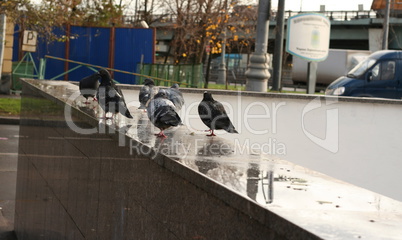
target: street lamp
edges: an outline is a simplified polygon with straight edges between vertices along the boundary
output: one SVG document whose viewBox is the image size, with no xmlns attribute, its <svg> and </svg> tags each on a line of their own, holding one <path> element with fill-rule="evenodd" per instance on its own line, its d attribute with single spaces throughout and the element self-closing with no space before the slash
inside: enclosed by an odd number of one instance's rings
<svg viewBox="0 0 402 240">
<path fill-rule="evenodd" d="M 255 47 L 255 52 L 251 55 L 250 59 L 250 63 L 246 72 L 247 83 L 246 84 L 246 91 L 253 91 L 266 92 L 268 87 L 268 80 L 270 76 L 268 69 L 269 56 L 267 52 L 268 46 L 268 34 L 270 10 L 271 0 L 259 0 L 258 12 L 257 27 L 257 33 Z"/>
<path fill-rule="evenodd" d="M 221 61 L 219 65 L 218 72 L 219 73 L 218 78 L 218 84 L 225 84 L 226 82 L 226 62 L 225 64 L 226 58 L 225 59 L 226 49 L 226 25 L 224 25 L 224 28 L 222 34 L 221 57 Z"/>
<path fill-rule="evenodd" d="M 225 2 L 225 8 L 222 15 L 223 15 L 222 20 L 222 27 L 223 29 L 222 34 L 221 57 L 221 61 L 219 65 L 218 72 L 218 79 L 217 84 L 226 84 L 226 57 L 225 59 L 226 51 L 226 36 L 227 38 L 226 31 L 227 26 L 226 24 L 227 4 L 227 0 Z"/>
</svg>

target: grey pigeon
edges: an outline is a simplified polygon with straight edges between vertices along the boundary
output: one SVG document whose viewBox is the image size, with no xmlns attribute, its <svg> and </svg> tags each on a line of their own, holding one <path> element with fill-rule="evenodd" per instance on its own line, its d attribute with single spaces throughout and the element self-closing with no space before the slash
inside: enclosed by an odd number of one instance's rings
<svg viewBox="0 0 402 240">
<path fill-rule="evenodd" d="M 128 118 L 133 118 L 128 109 L 125 102 L 122 91 L 120 89 L 113 81 L 108 71 L 104 69 L 100 69 L 99 73 L 101 77 L 101 81 L 100 85 L 98 89 L 97 96 L 99 103 L 101 107 L 105 112 L 105 119 L 107 113 L 111 111 L 112 115 L 120 112 L 123 115 Z"/>
<path fill-rule="evenodd" d="M 155 95 L 153 99 L 149 103 L 147 109 L 147 115 L 150 120 L 156 127 L 160 129 L 160 133 L 156 136 L 166 138 L 166 135 L 164 135 L 163 131 L 168 128 L 177 126 L 182 124 L 181 118 L 177 113 L 174 104 L 170 100 L 169 101 L 165 92 L 161 91 Z"/>
<path fill-rule="evenodd" d="M 144 80 L 144 85 L 141 87 L 139 95 L 139 99 L 140 105 L 139 109 L 146 109 L 149 102 L 158 92 L 160 88 L 156 87 L 153 80 L 149 78 L 148 78 Z"/>
<path fill-rule="evenodd" d="M 79 89 L 82 96 L 85 97 L 86 101 L 84 102 L 89 105 L 88 98 L 93 98 L 93 100 L 96 100 L 95 96 L 98 88 L 99 86 L 99 82 L 100 76 L 99 72 L 97 72 L 93 74 L 83 78 L 79 81 Z"/>
<path fill-rule="evenodd" d="M 164 89 L 168 98 L 175 106 L 177 111 L 180 111 L 182 107 L 184 104 L 184 99 L 182 94 L 179 89 L 179 85 L 176 83 L 172 85 L 171 88 Z"/>
<path fill-rule="evenodd" d="M 217 136 L 214 134 L 214 130 L 220 130 L 222 129 L 230 133 L 239 133 L 235 129 L 228 116 L 222 104 L 219 102 L 213 99 L 212 94 L 205 91 L 203 96 L 203 100 L 200 103 L 198 107 L 198 112 L 201 119 L 204 124 L 210 128 L 211 134 L 206 136 Z"/>
</svg>

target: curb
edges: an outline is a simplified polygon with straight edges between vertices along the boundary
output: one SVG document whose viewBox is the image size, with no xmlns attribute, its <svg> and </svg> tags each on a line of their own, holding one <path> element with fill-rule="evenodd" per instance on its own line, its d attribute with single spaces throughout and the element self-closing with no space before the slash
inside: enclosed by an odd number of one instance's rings
<svg viewBox="0 0 402 240">
<path fill-rule="evenodd" d="M 20 118 L 18 117 L 8 117 L 0 116 L 0 124 L 18 125 L 20 124 Z"/>
</svg>

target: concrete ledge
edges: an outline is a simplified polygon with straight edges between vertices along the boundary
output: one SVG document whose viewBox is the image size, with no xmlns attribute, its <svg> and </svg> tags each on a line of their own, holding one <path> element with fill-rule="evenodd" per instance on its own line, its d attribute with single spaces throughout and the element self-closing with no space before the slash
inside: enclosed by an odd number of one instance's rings
<svg viewBox="0 0 402 240">
<path fill-rule="evenodd" d="M 332 96 L 313 94 L 304 94 L 282 93 L 267 93 L 247 91 L 232 91 L 213 89 L 186 88 L 185 88 L 181 88 L 182 93 L 202 93 L 206 90 L 214 94 L 234 96 L 242 96 L 263 98 L 282 99 L 298 99 L 311 100 L 316 99 L 331 100 L 335 99 L 341 102 L 370 103 L 389 104 L 393 104 L 402 105 L 402 100 L 379 98 L 352 97 L 339 96 Z M 118 84 L 122 89 L 133 90 L 138 90 L 143 86 L 139 85 Z"/>
<path fill-rule="evenodd" d="M 280 159 L 262 155 L 233 153 L 233 142 L 219 137 L 209 138 L 203 133 L 191 132 L 184 126 L 167 132 L 168 138 L 163 141 L 152 136 L 154 131 L 141 109 L 133 112 L 134 120 L 121 119 L 114 122 L 101 121 L 97 119 L 98 109 L 80 105 L 80 99 L 70 97 L 78 92 L 78 87 L 70 83 L 53 81 L 24 80 L 23 87 L 20 135 L 27 136 L 20 140 L 16 213 L 16 232 L 18 237 L 46 236 L 50 239 L 61 239 L 71 235 L 75 239 L 93 238 L 108 239 L 116 238 L 159 239 L 175 238 L 180 239 L 338 239 L 368 238 L 397 239 L 402 233 L 399 225 L 402 220 L 402 203 Z M 71 128 L 72 122 L 82 130 L 94 131 L 89 134 L 80 133 Z M 66 108 L 71 110 L 71 122 L 66 121 Z M 40 105 L 31 99 L 39 99 Z M 44 219 L 39 223 L 34 223 L 38 219 Z M 263 95 L 269 97 L 276 94 Z"/>
</svg>

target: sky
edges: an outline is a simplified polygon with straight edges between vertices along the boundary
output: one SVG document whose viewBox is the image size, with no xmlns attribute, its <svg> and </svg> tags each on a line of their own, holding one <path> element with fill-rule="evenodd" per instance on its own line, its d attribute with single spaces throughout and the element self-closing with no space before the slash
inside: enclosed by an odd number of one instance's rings
<svg viewBox="0 0 402 240">
<path fill-rule="evenodd" d="M 370 10 L 371 6 L 373 0 L 285 0 L 285 10 L 298 11 L 302 10 L 303 11 L 320 11 L 320 5 L 325 5 L 327 11 L 350 10 L 358 10 L 358 5 L 363 3 L 363 10 Z M 271 5 L 272 9 L 277 9 L 278 0 L 272 0 Z M 258 4 L 258 0 L 254 1 Z"/>
<path fill-rule="evenodd" d="M 370 10 L 371 6 L 373 0 L 285 0 L 285 10 L 298 11 L 302 10 L 303 11 L 320 11 L 320 5 L 325 5 L 327 11 L 354 10 L 358 10 L 358 5 L 363 3 L 363 10 Z M 134 9 L 134 7 L 136 0 L 123 0 L 126 4 L 130 5 L 130 8 Z M 271 0 L 271 8 L 274 10 L 277 10 L 278 0 Z M 259 0 L 243 0 L 244 3 L 249 4 L 258 4 Z M 35 3 L 38 3 L 42 0 L 30 0 Z M 144 0 L 140 0 L 140 2 Z"/>
</svg>

